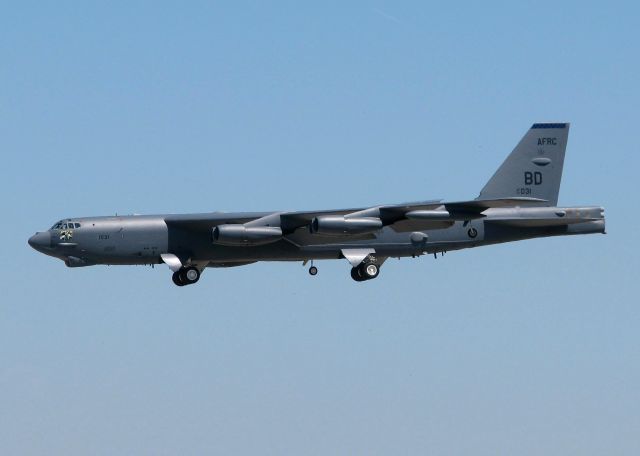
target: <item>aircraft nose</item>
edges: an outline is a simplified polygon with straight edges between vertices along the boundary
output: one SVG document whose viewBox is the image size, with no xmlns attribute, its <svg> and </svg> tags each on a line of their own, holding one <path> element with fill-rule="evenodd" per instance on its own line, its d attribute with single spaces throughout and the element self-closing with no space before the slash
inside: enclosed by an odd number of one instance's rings
<svg viewBox="0 0 640 456">
<path fill-rule="evenodd" d="M 44 232 L 37 232 L 36 234 L 29 238 L 28 242 L 31 247 L 37 250 L 47 249 L 51 248 L 51 236 L 50 232 L 46 231 Z"/>
</svg>

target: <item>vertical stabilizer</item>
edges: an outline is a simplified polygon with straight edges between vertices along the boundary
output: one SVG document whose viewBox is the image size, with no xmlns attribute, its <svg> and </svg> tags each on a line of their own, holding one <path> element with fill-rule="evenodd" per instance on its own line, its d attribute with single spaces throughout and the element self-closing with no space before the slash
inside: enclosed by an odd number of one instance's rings
<svg viewBox="0 0 640 456">
<path fill-rule="evenodd" d="M 516 197 L 530 197 L 548 200 L 547 206 L 556 206 L 560 187 L 569 128 L 569 123 L 536 123 L 529 130 L 487 183 L 480 193 L 479 199 L 486 199 Z"/>
</svg>

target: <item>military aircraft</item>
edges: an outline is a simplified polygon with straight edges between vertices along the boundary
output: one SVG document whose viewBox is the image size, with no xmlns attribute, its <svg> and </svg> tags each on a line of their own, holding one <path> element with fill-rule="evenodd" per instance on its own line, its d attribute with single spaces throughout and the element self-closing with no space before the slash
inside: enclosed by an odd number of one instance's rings
<svg viewBox="0 0 640 456">
<path fill-rule="evenodd" d="M 442 254 L 449 251 L 541 237 L 598 233 L 605 233 L 604 209 L 600 207 L 557 207 L 558 198 L 569 128 L 569 123 L 535 123 L 528 131 L 484 187 L 476 199 L 465 201 L 447 201 L 435 200 L 345 209 L 295 212 L 223 213 L 219 212 L 175 215 L 138 215 L 70 218 L 56 222 L 48 231 L 38 232 L 27 241 L 35 250 L 62 260 L 69 267 L 96 265 L 151 265 L 165 263 L 173 273 L 172 280 L 178 287 L 196 283 L 205 269 L 246 265 L 260 261 L 291 261 L 312 262 L 308 272 L 313 276 L 319 272 L 312 260 L 345 259 L 351 264 L 351 277 L 358 283 L 376 278 L 388 257 L 416 257 L 426 254 Z"/>
</svg>

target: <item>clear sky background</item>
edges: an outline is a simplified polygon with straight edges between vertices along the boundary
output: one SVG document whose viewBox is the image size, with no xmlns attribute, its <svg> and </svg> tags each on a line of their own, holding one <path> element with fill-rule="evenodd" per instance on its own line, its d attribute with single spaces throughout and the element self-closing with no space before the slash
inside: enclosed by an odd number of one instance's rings
<svg viewBox="0 0 640 456">
<path fill-rule="evenodd" d="M 2 193 L 2 245 L 0 313 L 0 454 L 267 454 L 636 455 L 640 453 L 639 146 L 640 70 L 637 2 L 390 2 L 152 2 L 6 2 L 0 9 L 0 186 Z M 536 240 L 450 253 L 443 258 L 388 260 L 377 281 L 354 283 L 346 261 L 321 262 L 315 279 L 298 263 L 265 263 L 227 270 L 207 270 L 196 287 L 175 288 L 166 266 L 70 268 L 29 248 L 26 238 L 63 217 L 133 213 L 321 209 L 438 198 L 472 199 L 525 132 L 536 120 L 572 122 L 559 204 L 606 206 L 608 234 Z"/>
</svg>

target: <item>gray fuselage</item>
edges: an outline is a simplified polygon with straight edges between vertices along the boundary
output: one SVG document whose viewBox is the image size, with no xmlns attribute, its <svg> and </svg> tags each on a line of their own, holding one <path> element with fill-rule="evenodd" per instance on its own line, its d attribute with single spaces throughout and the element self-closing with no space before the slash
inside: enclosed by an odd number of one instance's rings
<svg viewBox="0 0 640 456">
<path fill-rule="evenodd" d="M 104 264 L 117 265 L 166 263 L 173 272 L 172 281 L 179 286 L 196 283 L 205 267 L 231 267 L 261 261 L 301 261 L 346 258 L 352 266 L 351 275 L 356 282 L 377 278 L 381 264 L 389 257 L 407 257 L 541 237 L 605 232 L 604 210 L 600 207 L 557 207 L 570 123 L 562 122 L 534 123 L 473 200 L 445 202 L 437 200 L 359 208 L 305 212 L 225 213 L 143 216 L 99 217 L 68 219 L 56 223 L 50 230 L 38 233 L 29 239 L 29 245 L 42 252 L 61 259 L 70 267 Z M 312 263 L 308 273 L 315 276 L 318 271 Z"/>
<path fill-rule="evenodd" d="M 29 240 L 32 246 L 43 253 L 64 260 L 67 266 L 74 267 L 100 264 L 117 265 L 154 264 L 162 263 L 161 254 L 176 254 L 183 262 L 214 267 L 239 265 L 257 261 L 302 261 L 316 259 L 337 259 L 343 257 L 342 251 L 346 249 L 371 248 L 381 257 L 407 257 L 540 237 L 579 234 L 602 233 L 606 230 L 601 207 L 565 208 L 546 208 L 522 208 L 488 209 L 481 219 L 453 222 L 449 227 L 430 230 L 400 232 L 386 226 L 375 232 L 357 236 L 325 236 L 311 233 L 307 227 L 300 227 L 276 242 L 254 246 L 230 246 L 215 244 L 212 239 L 211 228 L 217 225 L 250 221 L 274 213 L 238 213 L 234 214 L 216 213 L 208 215 L 207 221 L 196 225 L 183 225 L 174 222 L 184 216 L 146 215 L 71 218 L 59 222 L 50 230 L 36 234 Z M 584 219 L 568 224 L 548 225 L 546 215 L 564 213 L 563 217 L 575 215 Z M 535 223 L 536 213 L 542 212 L 543 223 Z M 501 223 L 506 218 L 510 223 Z M 524 221 L 518 225 L 518 218 Z"/>
</svg>

